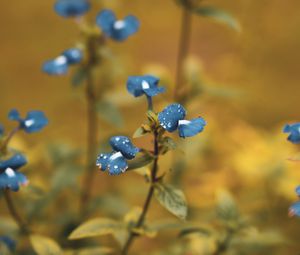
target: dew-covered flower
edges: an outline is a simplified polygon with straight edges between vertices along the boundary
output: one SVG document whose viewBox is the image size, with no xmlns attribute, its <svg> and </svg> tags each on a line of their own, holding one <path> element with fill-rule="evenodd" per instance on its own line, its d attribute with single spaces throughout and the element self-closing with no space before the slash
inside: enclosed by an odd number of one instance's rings
<svg viewBox="0 0 300 255">
<path fill-rule="evenodd" d="M 202 132 L 206 124 L 205 120 L 201 117 L 196 118 L 189 120 L 185 120 L 186 112 L 186 111 L 183 106 L 177 103 L 175 103 L 166 107 L 163 111 L 158 114 L 158 119 L 160 124 L 163 128 L 169 132 L 173 132 L 178 129 L 179 135 L 179 136 L 184 138 L 194 136 L 199 133 Z"/>
<path fill-rule="evenodd" d="M 0 189 L 10 189 L 14 191 L 18 191 L 20 187 L 20 186 L 27 185 L 28 181 L 25 175 L 17 171 L 20 167 L 24 166 L 27 162 L 26 158 L 21 154 L 16 154 L 10 158 L 6 160 L 0 160 Z"/>
<path fill-rule="evenodd" d="M 12 252 L 14 252 L 16 248 L 16 241 L 11 238 L 7 236 L 0 236 L 0 242 L 1 242 L 6 245 L 7 248 Z"/>
<path fill-rule="evenodd" d="M 83 57 L 83 54 L 81 50 L 77 48 L 71 48 L 67 50 L 66 50 L 59 56 L 54 59 L 49 60 L 44 63 L 42 67 L 43 72 L 44 72 L 50 75 L 62 75 L 67 73 L 68 71 L 69 65 L 72 65 L 77 64 L 81 62 Z"/>
<path fill-rule="evenodd" d="M 127 91 L 135 97 L 138 97 L 144 95 L 151 97 L 155 96 L 166 91 L 164 87 L 160 87 L 158 86 L 159 80 L 159 78 L 149 75 L 144 75 L 142 76 L 129 76 L 128 80 L 127 81 Z"/>
<path fill-rule="evenodd" d="M 42 111 L 29 111 L 24 119 L 20 117 L 19 112 L 15 109 L 14 109 L 9 112 L 8 117 L 10 120 L 14 120 L 19 122 L 20 126 L 19 127 L 28 133 L 32 133 L 37 132 L 44 128 L 48 123 L 48 119 L 47 119 Z"/>
<path fill-rule="evenodd" d="M 128 167 L 127 160 L 133 159 L 139 151 L 139 148 L 135 147 L 131 142 L 129 138 L 125 136 L 115 136 L 110 138 L 110 144 L 112 147 L 113 151 L 110 153 L 103 153 L 99 154 L 97 158 L 96 165 L 103 171 L 108 170 L 109 174 L 113 175 L 117 175 L 122 173 L 126 171 Z"/>
<path fill-rule="evenodd" d="M 117 41 L 123 41 L 129 37 L 131 35 L 137 32 L 140 26 L 139 21 L 135 16 L 130 15 L 121 20 L 117 20 L 113 11 L 106 9 L 107 10 L 103 10 L 97 15 L 96 19 L 96 23 L 102 30 L 105 35 Z"/>
<path fill-rule="evenodd" d="M 289 133 L 288 140 L 295 144 L 300 143 L 300 123 L 297 123 L 293 124 L 288 124 L 284 126 L 283 131 L 285 133 Z"/>
<path fill-rule="evenodd" d="M 57 0 L 54 6 L 54 9 L 57 14 L 63 17 L 78 17 L 83 15 L 88 11 L 89 11 L 91 6 L 89 1 L 87 0 Z"/>
</svg>

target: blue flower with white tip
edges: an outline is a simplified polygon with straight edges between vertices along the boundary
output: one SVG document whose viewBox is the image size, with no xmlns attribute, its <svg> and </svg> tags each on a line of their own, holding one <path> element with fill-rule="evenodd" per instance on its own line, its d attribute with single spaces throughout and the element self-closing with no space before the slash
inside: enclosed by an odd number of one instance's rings
<svg viewBox="0 0 300 255">
<path fill-rule="evenodd" d="M 48 119 L 47 119 L 42 111 L 29 111 L 24 119 L 20 117 L 19 112 L 15 109 L 14 109 L 9 112 L 8 116 L 10 120 L 14 120 L 19 122 L 20 126 L 19 127 L 28 133 L 32 133 L 37 132 L 44 128 L 48 123 Z"/>
<path fill-rule="evenodd" d="M 160 87 L 158 86 L 159 80 L 159 78 L 149 75 L 146 75 L 142 76 L 130 76 L 127 81 L 127 91 L 135 97 L 138 97 L 144 95 L 151 97 L 155 96 L 166 91 L 164 87 Z"/>
<path fill-rule="evenodd" d="M 289 211 L 288 213 L 290 217 L 296 216 L 300 217 L 300 201 L 299 201 L 295 203 L 290 206 Z"/>
<path fill-rule="evenodd" d="M 295 144 L 296 144 L 300 143 L 300 123 L 296 123 L 294 124 L 288 124 L 284 126 L 283 132 L 285 133 L 289 133 L 289 135 L 287 139 L 291 142 Z"/>
<path fill-rule="evenodd" d="M 17 171 L 17 169 L 18 169 L 27 163 L 27 162 L 26 158 L 22 155 L 20 154 L 16 154 L 7 160 L 4 160 L 0 161 L 0 189 L 10 189 L 14 191 L 18 191 L 20 187 L 28 184 L 28 181 L 25 175 Z"/>
<path fill-rule="evenodd" d="M 113 152 L 109 153 L 105 153 L 99 154 L 97 158 L 96 165 L 103 171 L 108 170 L 109 174 L 112 175 L 117 175 L 123 173 L 127 170 L 128 167 L 127 160 L 133 159 L 140 150 L 132 144 L 128 137 L 124 136 L 115 136 L 110 139 L 110 144 L 113 148 Z"/>
<path fill-rule="evenodd" d="M 186 112 L 186 111 L 183 106 L 177 103 L 175 103 L 166 107 L 163 111 L 158 114 L 158 119 L 160 124 L 163 128 L 169 132 L 173 132 L 178 129 L 179 135 L 179 136 L 183 138 L 187 137 L 191 137 L 203 131 L 203 130 L 206 125 L 206 124 L 205 120 L 201 117 L 195 118 L 191 120 L 185 120 Z"/>
<path fill-rule="evenodd" d="M 137 32 L 140 26 L 139 21 L 135 16 L 130 15 L 126 17 L 122 20 L 117 20 L 113 11 L 107 9 L 102 11 L 97 15 L 96 19 L 96 23 L 102 30 L 105 35 L 117 41 L 122 41 L 126 40 L 129 36 Z"/>
<path fill-rule="evenodd" d="M 83 15 L 87 12 L 89 11 L 91 6 L 89 1 L 87 0 L 57 0 L 54 6 L 54 9 L 57 14 L 63 17 L 67 17 L 65 18 L 72 17 L 78 17 Z"/>
<path fill-rule="evenodd" d="M 66 50 L 59 56 L 54 59 L 46 61 L 43 65 L 42 68 L 43 72 L 44 72 L 50 75 L 62 75 L 67 73 L 68 71 L 69 65 L 72 65 L 77 64 L 81 62 L 83 58 L 83 53 L 80 49 L 76 48 L 71 48 L 67 50 Z"/>
</svg>

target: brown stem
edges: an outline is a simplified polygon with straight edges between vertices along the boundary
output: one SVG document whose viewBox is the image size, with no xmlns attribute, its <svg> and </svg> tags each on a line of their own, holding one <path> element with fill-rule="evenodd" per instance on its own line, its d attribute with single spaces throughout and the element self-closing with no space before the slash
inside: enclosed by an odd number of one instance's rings
<svg viewBox="0 0 300 255">
<path fill-rule="evenodd" d="M 94 82 L 92 76 L 91 69 L 88 70 L 86 89 L 87 113 L 87 150 L 86 161 L 87 159 L 86 166 L 86 174 L 83 183 L 83 187 L 81 197 L 80 205 L 80 209 L 81 215 L 84 215 L 87 208 L 86 207 L 90 199 L 93 184 L 94 174 L 95 173 L 94 168 L 94 162 L 96 157 L 97 145 L 96 140 L 97 142 L 97 119 L 96 104 L 97 100 L 95 95 Z"/>
<path fill-rule="evenodd" d="M 11 131 L 3 142 L 0 148 L 0 150 L 1 152 L 5 152 L 8 145 L 11 140 L 16 133 L 20 130 L 20 126 L 18 126 Z"/>
<path fill-rule="evenodd" d="M 232 238 L 234 234 L 234 230 L 230 229 L 227 229 L 226 237 L 225 238 L 222 242 L 218 243 L 216 250 L 213 254 L 214 255 L 219 255 L 223 254 L 227 250 Z"/>
<path fill-rule="evenodd" d="M 11 216 L 12 216 L 18 225 L 22 233 L 27 234 L 31 233 L 27 225 L 20 215 L 19 214 L 13 202 L 11 195 L 10 190 L 6 189 L 5 191 L 4 189 L 4 197 L 9 211 Z"/>
<path fill-rule="evenodd" d="M 143 209 L 141 214 L 135 226 L 135 228 L 140 228 L 144 223 L 154 192 L 154 185 L 157 180 L 157 177 L 156 177 L 158 169 L 158 159 L 159 155 L 158 142 L 158 133 L 156 129 L 154 132 L 154 157 L 155 157 L 153 165 L 151 172 L 151 185 L 150 185 L 146 199 L 144 203 Z M 124 246 L 121 254 L 123 255 L 127 255 L 132 244 L 134 240 L 134 239 L 139 235 L 133 232 L 130 232 L 129 239 L 128 237 L 127 241 Z"/>
<path fill-rule="evenodd" d="M 180 34 L 180 38 L 178 54 L 177 61 L 176 76 L 174 93 L 174 97 L 175 101 L 181 101 L 181 98 L 186 91 L 184 91 L 185 89 L 183 85 L 184 81 L 184 77 L 183 73 L 184 63 L 187 57 L 189 49 L 189 45 L 191 33 L 191 23 L 192 15 L 188 7 L 186 6 L 182 8 L 181 29 Z"/>
</svg>

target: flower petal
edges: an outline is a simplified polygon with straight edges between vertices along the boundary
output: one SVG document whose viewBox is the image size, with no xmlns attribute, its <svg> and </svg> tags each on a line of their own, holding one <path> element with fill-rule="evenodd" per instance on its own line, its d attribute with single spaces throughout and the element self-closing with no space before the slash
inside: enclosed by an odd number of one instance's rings
<svg viewBox="0 0 300 255">
<path fill-rule="evenodd" d="M 89 1 L 85 0 L 59 0 L 55 3 L 54 8 L 55 12 L 59 15 L 63 17 L 76 17 L 84 15 L 87 11 L 89 11 L 91 6 L 90 5 Z"/>
<path fill-rule="evenodd" d="M 181 120 L 178 122 L 178 126 L 179 136 L 184 138 L 194 136 L 199 133 L 202 132 L 206 124 L 205 120 L 203 118 L 199 117 L 200 118 L 195 118 L 191 120 Z"/>
<path fill-rule="evenodd" d="M 300 217 L 300 201 L 299 201 L 295 203 L 290 206 L 289 211 L 289 216 L 291 216 L 291 217 L 296 215 L 296 216 Z"/>
<path fill-rule="evenodd" d="M 27 185 L 28 183 L 26 176 L 21 173 L 10 168 L 7 168 L 4 172 L 0 174 L 0 189 L 5 189 L 7 188 L 12 190 L 13 191 L 18 191 L 21 185 Z"/>
<path fill-rule="evenodd" d="M 296 143 L 300 143 L 300 123 L 297 123 L 293 124 L 288 124 L 284 126 L 283 131 L 285 133 L 290 133 L 287 139 L 293 143 L 298 144 Z"/>
<path fill-rule="evenodd" d="M 26 158 L 22 155 L 23 154 L 17 153 L 7 160 L 1 161 L 0 162 L 0 171 L 3 171 L 7 169 L 7 168 L 18 169 L 28 163 L 27 162 Z"/>
<path fill-rule="evenodd" d="M 68 62 L 66 57 L 64 56 L 60 56 L 52 60 L 46 61 L 43 65 L 42 70 L 46 73 L 50 75 L 62 75 L 67 73 L 68 69 Z"/>
<path fill-rule="evenodd" d="M 118 175 L 124 172 L 125 172 L 128 167 L 127 161 L 126 160 L 123 156 L 121 152 L 117 152 L 113 154 L 112 155 L 109 159 L 108 168 L 108 170 L 110 175 Z"/>
<path fill-rule="evenodd" d="M 28 133 L 38 132 L 48 124 L 48 120 L 42 111 L 31 111 L 27 113 L 26 120 L 25 118 L 22 122 L 22 128 Z"/>
<path fill-rule="evenodd" d="M 177 129 L 179 120 L 183 120 L 185 118 L 186 112 L 186 111 L 183 106 L 177 103 L 175 103 L 166 107 L 163 111 L 158 114 L 158 119 L 160 123 L 161 126 L 168 131 L 171 132 L 175 131 Z"/>
<path fill-rule="evenodd" d="M 109 161 L 109 159 L 112 155 L 112 153 L 101 153 L 103 154 L 99 154 L 97 158 L 96 164 L 99 168 L 100 169 L 103 171 L 105 171 L 107 169 Z"/>
<path fill-rule="evenodd" d="M 129 138 L 125 136 L 115 136 L 110 139 L 110 144 L 115 151 L 120 152 L 121 152 L 124 157 L 128 159 L 133 159 L 139 151 L 139 148 L 135 147 L 131 142 Z"/>
<path fill-rule="evenodd" d="M 16 109 L 13 109 L 9 112 L 8 117 L 11 121 L 12 120 L 18 121 L 21 120 L 19 113 Z"/>
<path fill-rule="evenodd" d="M 81 50 L 77 48 L 70 48 L 72 49 L 68 49 L 61 54 L 67 58 L 67 63 L 70 65 L 80 63 L 83 57 L 83 54 Z"/>
<path fill-rule="evenodd" d="M 112 31 L 113 25 L 116 20 L 116 18 L 114 14 L 111 10 L 105 9 L 106 10 L 102 10 L 97 16 L 96 19 L 96 23 L 101 29 L 105 35 L 110 37 L 112 35 Z"/>
</svg>

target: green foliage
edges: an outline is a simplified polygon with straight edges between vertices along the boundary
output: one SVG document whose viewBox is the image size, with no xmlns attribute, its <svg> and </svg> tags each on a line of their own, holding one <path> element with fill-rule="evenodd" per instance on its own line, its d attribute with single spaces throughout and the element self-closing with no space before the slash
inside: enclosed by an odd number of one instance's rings
<svg viewBox="0 0 300 255">
<path fill-rule="evenodd" d="M 193 8 L 191 10 L 196 14 L 201 16 L 210 18 L 216 21 L 224 24 L 233 29 L 237 31 L 239 31 L 241 30 L 239 22 L 230 14 L 227 12 L 212 6 L 203 6 L 199 7 Z"/>
<path fill-rule="evenodd" d="M 37 254 L 38 255 L 58 255 L 62 254 L 62 251 L 59 245 L 52 239 L 44 236 L 38 235 L 31 235 L 30 237 L 30 241 L 34 250 Z"/>
<path fill-rule="evenodd" d="M 146 124 L 142 124 L 135 132 L 134 131 L 133 138 L 136 138 L 141 137 L 147 134 L 151 133 L 151 128 L 150 126 Z"/>
<path fill-rule="evenodd" d="M 75 250 L 69 250 L 64 252 L 64 255 L 101 255 L 112 254 L 114 250 L 108 247 L 90 247 L 88 248 L 83 248 Z"/>
<path fill-rule="evenodd" d="M 140 153 L 139 154 L 136 158 L 128 162 L 128 167 L 127 171 L 130 170 L 134 170 L 140 168 L 141 168 L 150 164 L 153 160 L 154 159 L 153 156 L 148 153 L 144 152 Z"/>
<path fill-rule="evenodd" d="M 180 190 L 174 188 L 174 187 L 160 183 L 156 183 L 155 186 L 155 196 L 161 205 L 174 215 L 178 217 L 179 219 L 184 220 L 186 219 L 187 215 L 187 205 L 184 193 Z"/>
<path fill-rule="evenodd" d="M 105 121 L 117 127 L 122 127 L 123 125 L 123 119 L 121 114 L 119 110 L 116 106 L 116 105 L 107 100 L 102 100 L 97 103 L 97 107 L 98 116 Z"/>
<path fill-rule="evenodd" d="M 73 74 L 71 82 L 74 87 L 76 87 L 80 85 L 82 85 L 82 84 L 87 78 L 88 73 L 87 73 L 88 71 L 86 67 L 84 66 L 80 66 L 76 68 Z"/>
</svg>

